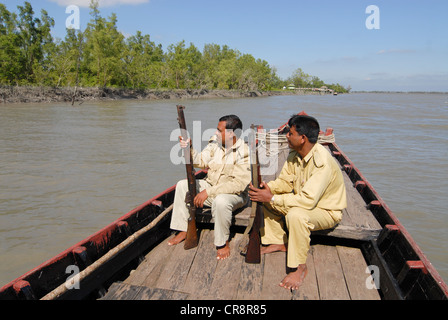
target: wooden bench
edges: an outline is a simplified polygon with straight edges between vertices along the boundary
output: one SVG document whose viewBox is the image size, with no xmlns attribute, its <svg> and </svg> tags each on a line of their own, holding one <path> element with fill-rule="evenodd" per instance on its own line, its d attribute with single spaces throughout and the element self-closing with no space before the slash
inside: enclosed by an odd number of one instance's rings
<svg viewBox="0 0 448 320">
<path fill-rule="evenodd" d="M 250 202 L 249 200 L 249 204 L 243 207 L 238 209 L 233 212 L 232 225 L 245 227 L 249 224 L 249 220 L 251 212 Z M 211 209 L 209 208 L 203 208 L 203 209 L 196 213 L 196 222 L 203 223 L 214 223 L 214 220 L 211 213 Z"/>
<path fill-rule="evenodd" d="M 343 210 L 343 215 L 342 220 L 335 228 L 326 230 L 314 231 L 313 234 L 325 235 L 334 237 L 358 240 L 368 240 L 377 238 L 382 230 L 383 229 L 370 210 L 368 210 L 364 201 L 359 193 L 353 185 L 347 174 L 343 171 L 343 175 L 346 188 L 347 198 L 347 208 Z"/>
</svg>

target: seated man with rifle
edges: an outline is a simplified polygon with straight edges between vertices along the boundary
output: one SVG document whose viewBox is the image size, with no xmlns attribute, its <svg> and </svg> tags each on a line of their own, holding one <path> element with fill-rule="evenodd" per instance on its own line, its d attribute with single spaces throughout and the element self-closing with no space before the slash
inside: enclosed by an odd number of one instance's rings
<svg viewBox="0 0 448 320">
<path fill-rule="evenodd" d="M 306 262 L 310 244 L 310 236 L 311 230 L 319 230 L 332 228 L 342 220 L 342 211 L 347 205 L 345 185 L 341 171 L 336 161 L 326 149 L 317 142 L 320 129 L 317 120 L 312 117 L 301 115 L 295 115 L 288 121 L 289 131 L 286 136 L 291 151 L 277 179 L 268 183 L 262 182 L 259 189 L 251 185 L 249 192 L 251 200 L 264 203 L 264 226 L 261 230 L 261 242 L 265 245 L 261 249 L 261 255 L 277 251 L 287 251 L 287 265 L 290 271 L 279 285 L 287 289 L 298 289 L 307 273 Z M 289 234 L 284 228 L 283 221 L 285 220 Z"/>
<path fill-rule="evenodd" d="M 195 207 L 200 208 L 206 206 L 211 207 L 211 212 L 215 221 L 214 234 L 214 243 L 217 248 L 217 259 L 225 259 L 230 256 L 229 237 L 233 211 L 245 205 L 248 200 L 247 190 L 251 177 L 251 172 L 248 147 L 239 136 L 242 132 L 242 121 L 234 115 L 220 117 L 215 135 L 211 138 L 208 145 L 199 153 L 191 147 L 190 139 L 180 138 L 180 144 L 184 151 L 190 146 L 192 160 L 194 167 L 209 170 L 205 179 L 197 180 L 198 192 L 193 201 Z M 175 245 L 183 241 L 187 238 L 188 221 L 190 214 L 186 201 L 186 195 L 189 190 L 187 178 L 178 182 L 176 187 L 171 224 L 171 229 L 181 231 L 169 241 L 167 245 Z"/>
</svg>

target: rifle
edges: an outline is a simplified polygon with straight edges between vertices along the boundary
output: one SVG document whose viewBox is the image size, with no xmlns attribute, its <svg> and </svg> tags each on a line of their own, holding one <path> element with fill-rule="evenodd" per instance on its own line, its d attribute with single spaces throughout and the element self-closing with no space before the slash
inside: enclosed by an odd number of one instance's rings
<svg viewBox="0 0 448 320">
<path fill-rule="evenodd" d="M 188 193 L 186 197 L 186 201 L 190 216 L 189 215 L 187 233 L 184 245 L 184 249 L 187 250 L 196 247 L 198 244 L 198 240 L 196 224 L 196 207 L 194 204 L 194 199 L 197 193 L 196 186 L 196 181 L 195 172 L 193 168 L 192 160 L 191 149 L 184 151 L 184 155 L 186 164 L 186 169 L 188 184 Z M 184 114 L 183 110 L 185 107 L 181 105 L 177 105 L 178 119 L 179 124 L 181 131 L 182 138 L 186 141 L 188 139 L 186 126 Z"/>
<path fill-rule="evenodd" d="M 264 219 L 263 206 L 261 202 L 252 202 L 251 221 L 253 218 L 252 226 L 249 235 L 249 241 L 246 252 L 245 257 L 245 263 L 261 263 L 261 255 L 260 251 L 261 241 L 259 231 L 262 226 L 263 220 Z M 261 179 L 259 162 L 258 157 L 258 152 L 256 147 L 255 126 L 251 124 L 251 128 L 254 132 L 254 136 L 251 140 L 251 146 L 250 150 L 251 154 L 251 167 L 252 183 L 255 188 L 260 188 Z"/>
</svg>

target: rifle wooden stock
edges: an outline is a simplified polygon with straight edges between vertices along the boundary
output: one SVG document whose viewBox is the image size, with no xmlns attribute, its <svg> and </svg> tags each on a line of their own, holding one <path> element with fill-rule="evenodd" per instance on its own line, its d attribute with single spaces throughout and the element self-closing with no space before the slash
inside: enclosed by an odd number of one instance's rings
<svg viewBox="0 0 448 320">
<path fill-rule="evenodd" d="M 187 233 L 184 245 L 184 249 L 187 250 L 196 247 L 198 244 L 198 240 L 196 224 L 196 208 L 194 204 L 194 199 L 197 193 L 195 172 L 193 167 L 192 160 L 191 149 L 184 151 L 184 155 L 186 164 L 186 169 L 188 184 L 188 192 L 189 194 L 186 198 L 187 204 L 189 211 L 189 215 Z M 188 139 L 185 119 L 183 109 L 184 111 L 185 107 L 180 105 L 177 105 L 178 118 L 179 126 L 181 130 L 182 139 L 186 141 Z"/>
<path fill-rule="evenodd" d="M 252 202 L 252 215 L 255 211 L 255 217 L 253 221 L 252 227 L 249 234 L 249 240 L 245 257 L 245 263 L 261 263 L 261 254 L 260 252 L 261 240 L 259 231 L 262 226 L 263 220 L 264 219 L 263 206 L 261 202 Z M 259 162 L 258 159 L 258 152 L 256 146 L 255 135 L 252 140 L 251 152 L 252 158 L 251 163 L 251 167 L 252 183 L 255 188 L 260 188 L 261 179 Z M 250 127 L 254 130 L 254 125 Z"/>
</svg>

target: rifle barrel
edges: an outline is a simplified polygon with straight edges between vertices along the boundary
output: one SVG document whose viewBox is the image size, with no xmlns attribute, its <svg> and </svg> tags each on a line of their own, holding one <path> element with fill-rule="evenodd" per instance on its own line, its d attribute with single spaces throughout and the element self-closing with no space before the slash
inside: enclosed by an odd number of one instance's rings
<svg viewBox="0 0 448 320">
<path fill-rule="evenodd" d="M 184 151 L 185 160 L 189 194 L 187 205 L 189 211 L 189 215 L 187 233 L 184 245 L 184 249 L 187 250 L 196 247 L 198 244 L 198 240 L 196 224 L 196 208 L 194 204 L 194 199 L 197 193 L 196 186 L 196 179 L 194 170 L 192 162 L 191 149 Z M 180 127 L 183 139 L 187 140 L 187 132 L 185 119 L 184 112 L 185 107 L 181 105 L 177 105 L 179 127 Z"/>
</svg>

